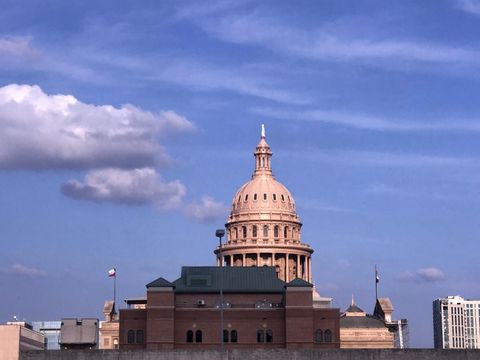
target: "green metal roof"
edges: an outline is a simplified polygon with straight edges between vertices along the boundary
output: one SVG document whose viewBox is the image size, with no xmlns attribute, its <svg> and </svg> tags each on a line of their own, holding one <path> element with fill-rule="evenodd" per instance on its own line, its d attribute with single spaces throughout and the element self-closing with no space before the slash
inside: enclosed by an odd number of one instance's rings
<svg viewBox="0 0 480 360">
<path fill-rule="evenodd" d="M 283 293 L 285 290 L 285 282 L 278 279 L 275 267 L 182 267 L 181 277 L 173 282 L 176 293 L 218 293 L 220 290 L 220 273 L 222 276 L 223 292 L 228 293 Z"/>
<path fill-rule="evenodd" d="M 313 286 L 314 285 L 304 280 L 299 278 L 295 278 L 295 279 L 289 282 L 286 286 L 289 287 L 308 287 L 312 288 Z"/>
<path fill-rule="evenodd" d="M 353 304 L 351 305 L 347 308 L 345 312 L 356 313 L 363 313 L 364 311 L 355 304 Z"/>
<path fill-rule="evenodd" d="M 174 284 L 173 284 L 162 277 L 159 278 L 153 281 L 146 285 L 147 288 L 154 287 L 174 287 Z"/>
</svg>

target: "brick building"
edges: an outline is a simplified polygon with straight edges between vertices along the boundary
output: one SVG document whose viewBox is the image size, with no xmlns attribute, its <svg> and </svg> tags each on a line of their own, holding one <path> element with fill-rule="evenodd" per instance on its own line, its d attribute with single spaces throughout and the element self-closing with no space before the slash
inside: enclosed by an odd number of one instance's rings
<svg viewBox="0 0 480 360">
<path fill-rule="evenodd" d="M 223 291 L 223 340 L 225 348 L 338 348 L 340 336 L 339 323 L 339 309 L 322 307 L 322 301 L 316 302 L 312 294 L 312 285 L 304 280 L 297 278 L 288 283 L 279 279 L 275 267 L 183 267 L 180 278 L 172 282 L 159 278 L 147 285 L 147 295 L 145 300 L 134 299 L 132 303 L 133 307 L 120 310 L 120 349 L 217 349 L 220 345 L 220 284 Z"/>
</svg>

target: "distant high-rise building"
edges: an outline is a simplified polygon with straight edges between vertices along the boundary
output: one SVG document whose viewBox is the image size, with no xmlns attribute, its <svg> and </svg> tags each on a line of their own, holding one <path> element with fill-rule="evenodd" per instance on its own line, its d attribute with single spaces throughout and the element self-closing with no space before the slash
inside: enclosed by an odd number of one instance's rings
<svg viewBox="0 0 480 360">
<path fill-rule="evenodd" d="M 446 298 L 441 298 L 433 301 L 434 346 L 435 348 L 444 349 L 462 349 L 467 348 L 472 349 L 476 349 L 480 348 L 480 300 L 469 300 L 459 296 L 449 296 Z"/>
<path fill-rule="evenodd" d="M 32 327 L 34 331 L 37 331 L 43 334 L 45 338 L 45 350 L 60 350 L 59 338 L 60 340 L 61 321 L 32 321 Z"/>
</svg>

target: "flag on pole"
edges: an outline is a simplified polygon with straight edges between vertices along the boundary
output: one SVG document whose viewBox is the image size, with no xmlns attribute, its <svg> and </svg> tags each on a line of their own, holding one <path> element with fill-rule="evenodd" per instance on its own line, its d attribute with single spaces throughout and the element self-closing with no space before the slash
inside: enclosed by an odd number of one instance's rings
<svg viewBox="0 0 480 360">
<path fill-rule="evenodd" d="M 108 272 L 108 276 L 111 277 L 115 277 L 116 275 L 116 269 L 114 268 L 110 269 Z"/>
</svg>

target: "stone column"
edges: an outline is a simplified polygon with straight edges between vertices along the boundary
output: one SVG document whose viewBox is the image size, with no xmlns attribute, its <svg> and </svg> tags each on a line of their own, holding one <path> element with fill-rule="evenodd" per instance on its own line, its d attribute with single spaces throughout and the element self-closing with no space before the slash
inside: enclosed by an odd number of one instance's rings
<svg viewBox="0 0 480 360">
<path fill-rule="evenodd" d="M 285 253 L 285 282 L 289 283 L 289 258 L 288 253 Z"/>
<path fill-rule="evenodd" d="M 257 253 L 257 264 L 256 264 L 258 268 L 260 265 L 260 253 Z"/>
<path fill-rule="evenodd" d="M 246 255 L 244 252 L 242 255 L 242 266 L 244 266 L 245 268 L 246 264 Z"/>
<path fill-rule="evenodd" d="M 308 260 L 308 282 L 311 283 L 312 281 L 312 259 L 309 255 Z"/>
<path fill-rule="evenodd" d="M 300 273 L 301 269 L 300 254 L 295 255 L 297 256 L 297 262 L 296 277 L 301 278 L 303 274 Z"/>
</svg>

